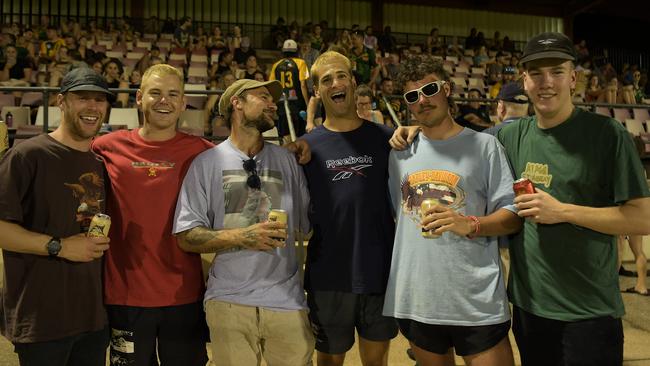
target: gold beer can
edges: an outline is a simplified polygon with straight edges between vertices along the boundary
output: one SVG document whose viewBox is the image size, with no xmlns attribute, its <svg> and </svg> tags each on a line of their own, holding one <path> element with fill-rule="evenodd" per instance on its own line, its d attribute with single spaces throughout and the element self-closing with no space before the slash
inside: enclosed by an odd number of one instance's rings
<svg viewBox="0 0 650 366">
<path fill-rule="evenodd" d="M 439 200 L 431 198 L 423 200 L 420 207 L 420 214 L 424 218 L 425 212 L 439 204 Z M 433 234 L 434 230 L 427 230 L 422 226 L 421 231 L 422 236 L 428 239 L 432 239 L 441 237 L 437 234 Z"/>
<path fill-rule="evenodd" d="M 92 237 L 107 237 L 108 235 L 111 224 L 111 220 L 110 216 L 101 213 L 97 213 L 92 219 L 89 227 L 87 236 Z"/>
<path fill-rule="evenodd" d="M 273 222 L 280 222 L 285 224 L 286 225 L 288 220 L 288 216 L 285 210 L 279 209 L 273 209 L 269 212 L 268 221 Z M 281 241 L 285 241 L 285 239 L 278 238 L 275 240 Z"/>
</svg>

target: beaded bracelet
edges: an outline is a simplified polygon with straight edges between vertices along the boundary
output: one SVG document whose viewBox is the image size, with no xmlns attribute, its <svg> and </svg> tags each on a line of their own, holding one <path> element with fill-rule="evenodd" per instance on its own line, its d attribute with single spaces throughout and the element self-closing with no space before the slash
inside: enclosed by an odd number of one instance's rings
<svg viewBox="0 0 650 366">
<path fill-rule="evenodd" d="M 480 222 L 478 218 L 475 216 L 471 215 L 469 216 L 465 216 L 476 224 L 474 232 L 467 235 L 467 238 L 472 239 L 479 235 L 480 229 Z"/>
</svg>

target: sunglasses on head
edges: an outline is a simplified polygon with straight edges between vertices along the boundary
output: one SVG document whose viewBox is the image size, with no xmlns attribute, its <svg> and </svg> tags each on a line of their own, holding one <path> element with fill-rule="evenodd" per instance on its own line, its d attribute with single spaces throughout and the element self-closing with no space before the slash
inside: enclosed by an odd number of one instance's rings
<svg viewBox="0 0 650 366">
<path fill-rule="evenodd" d="M 243 168 L 249 175 L 247 179 L 246 184 L 249 188 L 258 190 L 261 189 L 261 182 L 256 169 L 256 164 L 255 159 L 251 158 L 248 160 L 243 160 Z"/>
<path fill-rule="evenodd" d="M 403 96 L 405 100 L 408 104 L 413 104 L 418 102 L 420 93 L 421 93 L 426 97 L 431 97 L 439 93 L 446 81 L 439 80 L 424 85 L 421 87 L 404 93 Z"/>
</svg>

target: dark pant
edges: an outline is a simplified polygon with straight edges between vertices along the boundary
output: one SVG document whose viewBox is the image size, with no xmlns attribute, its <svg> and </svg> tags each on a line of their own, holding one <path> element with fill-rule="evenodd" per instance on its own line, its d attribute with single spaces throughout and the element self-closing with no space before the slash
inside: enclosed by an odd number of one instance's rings
<svg viewBox="0 0 650 366">
<path fill-rule="evenodd" d="M 602 317 L 572 322 L 561 321 L 539 317 L 523 310 L 515 306 L 513 314 L 513 331 L 521 356 L 522 366 L 621 366 L 623 361 L 623 333 L 622 322 L 620 318 Z"/>
<path fill-rule="evenodd" d="M 107 307 L 111 332 L 111 340 L 110 355 L 111 365 L 118 366 L 145 366 L 158 365 L 156 354 L 160 360 L 161 364 L 167 366 L 204 366 L 208 362 L 206 347 L 206 342 L 208 338 L 208 330 L 201 301 L 191 304 L 175 306 L 150 308 L 111 305 Z"/>
<path fill-rule="evenodd" d="M 19 360 L 21 366 L 105 366 L 106 362 L 106 351 L 109 339 L 109 334 L 108 327 L 99 331 L 83 333 L 78 335 L 72 336 L 57 340 L 43 342 L 29 343 L 18 343 L 14 344 Z"/>
</svg>

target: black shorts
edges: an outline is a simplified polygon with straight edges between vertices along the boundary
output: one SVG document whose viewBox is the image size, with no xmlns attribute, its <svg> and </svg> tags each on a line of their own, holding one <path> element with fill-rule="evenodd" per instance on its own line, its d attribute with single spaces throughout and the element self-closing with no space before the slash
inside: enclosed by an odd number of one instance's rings
<svg viewBox="0 0 650 366">
<path fill-rule="evenodd" d="M 158 357 L 163 365 L 194 366 L 203 366 L 208 362 L 206 347 L 209 333 L 201 301 L 184 305 L 151 308 L 113 305 L 107 305 L 107 312 L 111 331 L 110 354 L 111 365 L 148 366 Z"/>
<path fill-rule="evenodd" d="M 384 294 L 359 294 L 330 291 L 309 291 L 307 298 L 310 311 L 309 316 L 316 338 L 316 350 L 329 354 L 342 354 L 349 350 L 355 342 L 355 328 L 362 338 L 372 341 L 387 341 L 397 336 L 398 326 L 394 319 L 382 315 L 384 299 Z"/>
<path fill-rule="evenodd" d="M 521 357 L 522 365 L 528 366 L 547 365 L 619 366 L 623 364 L 623 344 L 624 338 L 622 322 L 620 318 L 614 318 L 609 316 L 570 322 L 551 319 L 540 317 L 513 306 L 513 331 Z"/>
<path fill-rule="evenodd" d="M 503 338 L 507 337 L 510 327 L 510 321 L 494 325 L 478 326 L 465 326 L 437 325 L 427 324 L 408 319 L 397 319 L 399 324 L 400 330 L 407 339 L 418 347 L 430 352 L 438 354 L 446 354 L 452 346 L 458 356 L 467 356 L 476 354 L 487 350 L 497 345 Z"/>
</svg>

